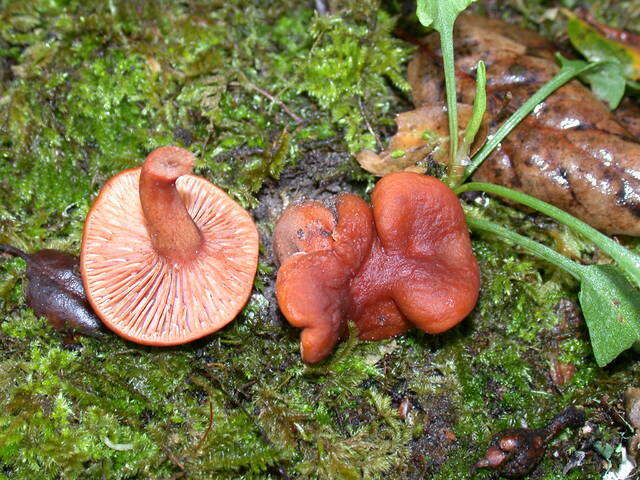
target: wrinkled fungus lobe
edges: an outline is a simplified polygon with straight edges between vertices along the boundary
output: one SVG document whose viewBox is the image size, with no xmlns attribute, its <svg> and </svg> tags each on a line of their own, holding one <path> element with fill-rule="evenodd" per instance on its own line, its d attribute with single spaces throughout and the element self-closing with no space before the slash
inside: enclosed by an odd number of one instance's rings
<svg viewBox="0 0 640 480">
<path fill-rule="evenodd" d="M 479 290 L 479 270 L 471 248 L 468 232 L 459 200 L 445 184 L 432 177 L 406 172 L 388 174 L 378 182 L 372 194 L 372 207 L 355 195 L 343 194 L 337 198 L 333 211 L 317 202 L 308 202 L 288 207 L 276 225 L 274 242 L 275 254 L 281 265 L 277 275 L 276 294 L 280 309 L 291 324 L 303 329 L 301 336 L 301 355 L 306 363 L 316 363 L 327 357 L 344 334 L 349 319 L 354 321 L 362 339 L 373 340 L 388 338 L 406 331 L 413 326 L 432 334 L 443 332 L 458 324 L 475 306 Z"/>
<path fill-rule="evenodd" d="M 248 213 L 220 189 L 203 178 L 189 174 L 193 167 L 193 156 L 185 150 L 175 147 L 162 147 L 151 153 L 141 167 L 121 172 L 105 184 L 87 217 L 83 237 L 81 256 L 81 269 L 86 292 L 93 308 L 107 326 L 123 337 L 138 343 L 153 345 L 173 345 L 185 343 L 209 334 L 225 326 L 240 312 L 250 295 L 257 266 L 259 240 L 255 224 Z"/>
</svg>

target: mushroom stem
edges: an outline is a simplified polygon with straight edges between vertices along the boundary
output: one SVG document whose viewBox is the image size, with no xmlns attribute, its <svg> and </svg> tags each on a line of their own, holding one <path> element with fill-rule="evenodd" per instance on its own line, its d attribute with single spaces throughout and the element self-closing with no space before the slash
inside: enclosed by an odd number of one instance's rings
<svg viewBox="0 0 640 480">
<path fill-rule="evenodd" d="M 190 152 L 177 147 L 169 146 L 156 149 L 146 159 L 142 167 L 139 184 L 139 194 L 147 229 L 154 249 L 161 255 L 171 260 L 179 262 L 191 260 L 197 254 L 203 243 L 203 237 L 199 229 L 189 214 L 179 193 L 176 188 L 175 182 L 180 176 L 190 173 L 193 168 L 193 156 Z"/>
</svg>

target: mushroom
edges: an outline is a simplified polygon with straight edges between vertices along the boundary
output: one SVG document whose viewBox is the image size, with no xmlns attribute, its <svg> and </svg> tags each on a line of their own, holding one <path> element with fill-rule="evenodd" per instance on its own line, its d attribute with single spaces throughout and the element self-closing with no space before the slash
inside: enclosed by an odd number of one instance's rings
<svg viewBox="0 0 640 480">
<path fill-rule="evenodd" d="M 282 313 L 293 326 L 303 328 L 301 336 L 301 352 L 303 360 L 308 363 L 317 363 L 328 356 L 346 330 L 346 320 L 350 313 L 349 284 L 371 248 L 373 237 L 373 219 L 371 209 L 362 199 L 350 194 L 339 196 L 336 203 L 337 221 L 329 209 L 316 202 L 308 202 L 288 208 L 275 227 L 274 249 L 281 266 L 278 271 L 276 283 L 276 296 Z"/>
<path fill-rule="evenodd" d="M 404 332 L 413 326 L 432 334 L 440 333 L 453 327 L 468 315 L 475 305 L 479 291 L 479 269 L 471 248 L 470 239 L 459 200 L 445 184 L 432 177 L 406 172 L 388 174 L 378 182 L 372 193 L 372 208 L 355 195 L 341 195 L 336 202 L 334 215 L 331 210 L 316 202 L 308 202 L 288 208 L 276 225 L 274 242 L 276 256 L 281 264 L 276 280 L 276 295 L 281 311 L 292 325 L 303 328 L 301 336 L 301 355 L 306 363 L 316 363 L 327 357 L 345 332 L 348 319 L 354 321 L 361 337 L 366 340 L 377 340 L 391 337 Z"/>
<path fill-rule="evenodd" d="M 101 190 L 87 217 L 83 234 L 80 266 L 87 296 L 96 313 L 108 327 L 124 338 L 142 344 L 162 346 L 182 344 L 205 336 L 223 327 L 235 318 L 249 299 L 257 267 L 259 241 L 257 229 L 250 215 L 223 191 L 205 179 L 191 174 L 194 159 L 191 153 L 178 147 L 169 146 L 155 149 L 147 158 L 142 167 L 123 171 L 109 180 Z"/>
</svg>

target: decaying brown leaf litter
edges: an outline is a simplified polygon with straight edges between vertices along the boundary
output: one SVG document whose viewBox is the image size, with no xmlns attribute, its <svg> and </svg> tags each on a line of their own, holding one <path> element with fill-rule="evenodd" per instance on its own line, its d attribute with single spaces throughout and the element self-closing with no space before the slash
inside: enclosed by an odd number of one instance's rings
<svg viewBox="0 0 640 480">
<path fill-rule="evenodd" d="M 640 55 L 636 51 L 640 9 L 634 2 L 443 1 L 440 20 L 431 17 L 435 2 L 324 1 L 292 2 L 102 2 L 11 0 L 0 3 L 0 386 L 0 478 L 418 479 L 502 478 L 623 480 L 637 474 L 639 426 L 638 374 L 640 238 Z M 467 188 L 452 159 L 464 157 L 467 168 L 529 100 L 570 68 L 583 69 L 555 88 L 502 139 L 469 180 L 507 187 L 509 192 Z M 447 44 L 438 22 L 451 13 L 457 7 L 454 37 L 458 148 L 449 134 Z M 611 110 L 612 89 L 600 82 L 609 71 L 625 91 L 620 106 Z M 585 272 L 595 272 L 593 284 L 584 281 Z M 535 198 L 523 208 L 521 193 Z"/>
<path fill-rule="evenodd" d="M 609 234 L 640 235 L 640 185 L 639 181 L 640 133 L 637 122 L 640 111 L 634 103 L 618 112 L 612 112 L 579 81 L 573 81 L 556 92 L 519 125 L 475 174 L 474 179 L 511 187 L 556 205 Z M 545 38 L 503 22 L 465 14 L 457 22 L 456 47 L 460 53 L 457 58 L 458 94 L 462 118 L 470 113 L 475 91 L 473 72 L 479 59 L 487 64 L 487 83 L 488 105 L 485 135 L 489 135 L 542 85 L 560 70 L 554 57 L 557 49 Z M 367 152 L 359 155 L 360 164 L 377 175 L 398 169 L 426 171 L 425 156 L 441 158 L 443 147 L 433 144 L 446 126 L 445 94 L 441 65 L 438 55 L 437 34 L 428 37 L 409 65 L 408 74 L 414 103 L 418 109 L 398 115 L 398 135 L 391 140 L 392 150 L 383 152 L 382 159 Z M 398 149 L 407 151 L 400 159 L 388 159 Z M 434 131 L 435 139 L 426 139 L 421 136 L 424 130 Z"/>
</svg>

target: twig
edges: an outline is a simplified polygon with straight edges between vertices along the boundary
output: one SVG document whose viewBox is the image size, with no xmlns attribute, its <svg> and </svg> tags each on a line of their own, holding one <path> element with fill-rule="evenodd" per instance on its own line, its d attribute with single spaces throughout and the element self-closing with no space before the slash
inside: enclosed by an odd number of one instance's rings
<svg viewBox="0 0 640 480">
<path fill-rule="evenodd" d="M 607 413 L 612 420 L 617 424 L 626 428 L 633 432 L 634 430 L 633 426 L 621 415 L 615 407 L 609 404 L 606 397 L 601 399 L 599 403 L 605 413 Z"/>
<path fill-rule="evenodd" d="M 286 104 L 272 95 L 268 92 L 262 89 L 256 85 L 248 81 L 244 83 L 234 81 L 229 83 L 230 86 L 244 86 L 246 83 L 246 86 L 254 90 L 268 99 L 274 103 L 278 104 L 297 124 L 302 123 L 302 118 L 297 115 L 288 108 Z"/>
<path fill-rule="evenodd" d="M 257 154 L 262 154 L 266 151 L 264 149 L 257 147 L 251 147 L 243 146 L 219 154 L 214 157 L 215 161 L 224 160 L 236 156 L 240 156 L 242 157 Z"/>
<path fill-rule="evenodd" d="M 182 476 L 186 475 L 186 470 L 184 466 L 173 454 L 169 449 L 169 448 L 163 445 L 162 448 L 164 452 L 167 457 L 171 462 L 172 463 L 182 471 L 178 472 L 181 476 L 175 477 L 175 475 L 169 478 L 179 478 Z"/>
<path fill-rule="evenodd" d="M 209 423 L 207 428 L 198 442 L 198 443 L 194 451 L 197 455 L 201 448 L 208 435 L 212 428 L 214 415 L 213 406 L 213 405 L 210 399 L 209 402 L 209 407 L 210 411 L 209 418 Z"/>
<path fill-rule="evenodd" d="M 17 248 L 7 244 L 0 244 L 0 255 L 4 254 L 7 255 L 19 257 L 26 260 L 28 259 L 29 255 L 25 252 Z"/>
<path fill-rule="evenodd" d="M 24 342 L 22 342 L 16 338 L 11 337 L 3 334 L 0 334 L 0 343 L 5 342 L 10 342 L 16 344 L 20 344 Z"/>
<path fill-rule="evenodd" d="M 204 143 L 202 144 L 201 153 L 200 155 L 203 160 L 204 158 L 205 153 L 209 142 L 213 135 L 213 130 L 212 128 L 209 132 L 208 136 L 206 138 Z"/>
<path fill-rule="evenodd" d="M 368 116 L 363 104 L 362 97 L 359 96 L 358 99 L 359 108 L 364 120 L 366 126 L 368 130 L 374 137 L 379 151 L 383 149 L 382 143 L 377 133 L 373 129 L 368 119 Z"/>
</svg>

